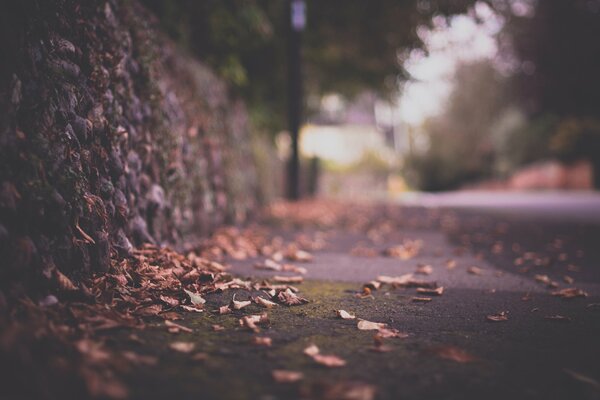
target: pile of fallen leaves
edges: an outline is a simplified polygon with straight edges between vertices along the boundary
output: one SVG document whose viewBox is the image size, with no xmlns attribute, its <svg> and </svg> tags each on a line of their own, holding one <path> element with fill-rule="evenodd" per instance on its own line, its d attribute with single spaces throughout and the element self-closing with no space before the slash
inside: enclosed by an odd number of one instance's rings
<svg viewBox="0 0 600 400">
<path fill-rule="evenodd" d="M 187 328 L 174 322 L 184 313 L 205 312 L 205 296 L 232 289 L 243 289 L 260 292 L 251 300 L 268 309 L 280 304 L 289 306 L 303 304 L 309 301 L 297 295 L 298 289 L 283 278 L 272 285 L 269 281 L 253 282 L 234 278 L 226 272 L 226 266 L 214 260 L 222 255 L 239 256 L 243 248 L 247 257 L 263 252 L 277 257 L 275 249 L 290 260 L 308 260 L 312 256 L 295 245 L 276 244 L 272 251 L 264 248 L 274 244 L 266 242 L 263 235 L 242 235 L 232 227 L 213 237 L 200 255 L 193 251 L 185 255 L 169 249 L 148 245 L 133 251 L 132 257 L 113 259 L 109 272 L 85 281 L 75 282 L 55 268 L 52 272 L 59 291 L 35 302 L 26 296 L 6 303 L 0 309 L 0 367 L 14 375 L 9 384 L 0 388 L 0 397 L 12 398 L 15 392 L 24 398 L 93 397 L 126 398 L 129 390 L 118 378 L 119 373 L 141 364 L 156 364 L 155 358 L 130 352 L 114 353 L 104 345 L 100 333 L 119 328 L 136 330 L 144 329 L 149 320 L 163 319 L 170 332 L 178 332 Z M 255 332 L 259 331 L 258 326 L 268 320 L 267 314 L 244 316 L 240 321 L 241 325 Z M 251 301 L 237 301 L 234 296 L 231 304 L 220 307 L 218 314 L 245 307 Z M 187 352 L 192 350 L 187 342 L 175 342 L 170 344 L 174 351 Z M 36 385 L 28 385 L 29 381 L 36 381 Z"/>
</svg>

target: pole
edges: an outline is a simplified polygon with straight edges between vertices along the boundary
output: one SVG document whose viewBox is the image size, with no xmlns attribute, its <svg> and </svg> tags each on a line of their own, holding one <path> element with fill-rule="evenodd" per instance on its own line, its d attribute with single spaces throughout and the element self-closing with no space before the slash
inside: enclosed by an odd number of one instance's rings
<svg viewBox="0 0 600 400">
<path fill-rule="evenodd" d="M 296 200 L 300 198 L 300 171 L 299 148 L 299 130 L 301 125 L 303 96 L 302 89 L 301 62 L 301 33 L 305 25 L 305 4 L 303 0 L 289 0 L 287 8 L 288 34 L 288 125 L 291 138 L 291 156 L 289 161 L 288 180 L 288 198 L 292 200 Z"/>
</svg>

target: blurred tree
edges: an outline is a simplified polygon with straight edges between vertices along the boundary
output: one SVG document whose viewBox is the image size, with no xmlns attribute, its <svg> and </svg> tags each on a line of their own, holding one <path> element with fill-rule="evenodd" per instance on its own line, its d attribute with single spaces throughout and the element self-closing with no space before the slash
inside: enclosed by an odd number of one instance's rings
<svg viewBox="0 0 600 400">
<path fill-rule="evenodd" d="M 500 112 L 506 105 L 507 98 L 505 80 L 495 69 L 490 61 L 484 60 L 477 62 L 462 64 L 457 67 L 454 80 L 454 87 L 449 97 L 445 110 L 440 116 L 429 119 L 423 128 L 429 145 L 422 151 L 408 157 L 406 161 L 407 177 L 412 184 L 424 190 L 446 190 L 455 188 L 464 182 L 486 178 L 493 174 L 495 151 L 491 129 Z"/>
<path fill-rule="evenodd" d="M 417 26 L 430 23 L 432 16 L 453 14 L 464 12 L 473 0 L 443 0 L 439 1 L 417 0 L 400 1 L 396 0 L 307 0 L 307 27 L 304 34 L 303 48 L 305 59 L 305 88 L 308 95 L 320 95 L 331 92 L 352 96 L 366 89 L 372 89 L 384 95 L 396 91 L 398 77 L 407 78 L 400 64 L 402 51 L 423 45 L 415 31 Z M 286 93 L 286 72 L 285 1 L 259 0 L 141 0 L 145 5 L 153 11 L 168 34 L 214 68 L 247 102 L 255 125 L 274 132 L 285 127 Z"/>
</svg>

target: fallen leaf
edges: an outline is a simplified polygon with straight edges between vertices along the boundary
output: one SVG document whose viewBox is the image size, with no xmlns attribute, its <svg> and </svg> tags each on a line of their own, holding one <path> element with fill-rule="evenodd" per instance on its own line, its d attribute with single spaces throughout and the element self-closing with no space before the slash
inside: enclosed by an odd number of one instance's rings
<svg viewBox="0 0 600 400">
<path fill-rule="evenodd" d="M 481 268 L 474 266 L 472 266 L 467 269 L 467 271 L 468 273 L 474 275 L 481 275 L 483 274 L 483 270 Z"/>
<path fill-rule="evenodd" d="M 197 305 L 203 305 L 206 301 L 200 294 L 192 292 L 186 289 L 184 289 L 184 291 L 189 297 L 192 304 Z"/>
<path fill-rule="evenodd" d="M 282 269 L 282 265 L 270 259 L 266 259 L 263 263 L 258 263 L 253 266 L 257 269 L 269 270 L 276 271 L 281 271 Z"/>
<path fill-rule="evenodd" d="M 212 325 L 212 330 L 216 332 L 225 330 L 225 327 L 221 325 L 215 324 Z"/>
<path fill-rule="evenodd" d="M 344 310 L 336 310 L 336 314 L 337 314 L 339 318 L 344 319 L 355 319 L 356 317 L 356 316 L 351 314 Z"/>
<path fill-rule="evenodd" d="M 312 355 L 313 360 L 317 363 L 325 366 L 331 368 L 342 367 L 346 365 L 346 361 L 337 356 L 333 355 L 327 355 L 317 354 L 313 356 Z"/>
<path fill-rule="evenodd" d="M 273 370 L 272 375 L 273 379 L 278 383 L 293 383 L 302 380 L 304 376 L 302 372 L 285 370 Z"/>
<path fill-rule="evenodd" d="M 459 348 L 452 346 L 444 346 L 433 349 L 434 354 L 441 358 L 453 361 L 460 363 L 467 363 L 472 362 L 478 360 L 474 356 Z"/>
<path fill-rule="evenodd" d="M 302 283 L 304 279 L 302 276 L 275 276 L 272 278 L 275 282 L 282 283 Z"/>
<path fill-rule="evenodd" d="M 195 347 L 195 344 L 191 342 L 185 342 L 180 341 L 176 342 L 169 343 L 169 347 L 174 350 L 183 353 L 189 353 L 193 351 Z"/>
<path fill-rule="evenodd" d="M 236 294 L 234 294 L 232 298 L 231 304 L 232 304 L 234 310 L 239 310 L 251 304 L 253 302 L 249 300 L 247 301 L 236 301 L 235 298 Z"/>
<path fill-rule="evenodd" d="M 159 297 L 161 301 L 162 301 L 166 304 L 172 307 L 175 307 L 179 305 L 179 300 L 169 296 L 160 295 Z"/>
<path fill-rule="evenodd" d="M 226 305 L 219 307 L 218 312 L 221 315 L 228 314 L 232 312 L 232 311 L 229 305 Z"/>
<path fill-rule="evenodd" d="M 410 299 L 414 302 L 431 302 L 432 300 L 432 298 L 428 297 L 413 297 Z"/>
<path fill-rule="evenodd" d="M 293 261 L 304 262 L 308 262 L 312 261 L 313 257 L 311 254 L 305 251 L 297 249 L 293 247 L 290 247 L 285 255 L 289 260 Z"/>
<path fill-rule="evenodd" d="M 186 311 L 191 312 L 195 312 L 199 313 L 204 311 L 204 310 L 197 307 L 196 306 L 180 305 L 181 308 Z"/>
<path fill-rule="evenodd" d="M 269 300 L 265 299 L 260 296 L 258 296 L 254 298 L 254 301 L 258 304 L 264 307 L 269 309 L 274 307 L 277 306 L 278 306 L 278 304 Z"/>
<path fill-rule="evenodd" d="M 557 296 L 562 298 L 565 299 L 570 299 L 580 297 L 586 297 L 588 296 L 587 292 L 583 291 L 583 290 L 572 287 L 570 288 L 566 288 L 561 290 L 555 291 L 551 293 L 553 296 Z"/>
<path fill-rule="evenodd" d="M 64 291 L 74 291 L 78 290 L 78 289 L 68 277 L 61 272 L 56 268 L 53 269 L 54 273 L 57 284 L 60 289 Z"/>
<path fill-rule="evenodd" d="M 411 282 L 413 278 L 413 274 L 412 273 L 408 273 L 397 277 L 393 277 L 381 275 L 376 278 L 377 281 L 381 283 L 400 286 L 405 285 Z"/>
<path fill-rule="evenodd" d="M 378 281 L 374 280 L 363 285 L 363 287 L 365 287 L 371 290 L 377 290 L 381 287 L 382 283 Z"/>
<path fill-rule="evenodd" d="M 277 298 L 280 302 L 289 306 L 298 305 L 308 303 L 308 300 L 304 298 L 298 296 L 288 288 L 284 291 L 280 291 L 277 296 Z"/>
<path fill-rule="evenodd" d="M 140 365 L 146 365 L 150 366 L 157 365 L 158 361 L 157 357 L 146 355 L 140 355 L 132 351 L 122 351 L 122 356 L 129 361 L 135 364 Z"/>
<path fill-rule="evenodd" d="M 551 282 L 551 281 L 548 275 L 546 275 L 536 274 L 535 276 L 534 274 L 534 279 L 538 282 L 549 285 Z"/>
<path fill-rule="evenodd" d="M 572 285 L 574 282 L 574 278 L 571 277 L 567 275 L 563 276 L 563 278 L 564 282 L 570 285 Z"/>
<path fill-rule="evenodd" d="M 303 267 L 299 267 L 291 264 L 283 264 L 282 267 L 282 271 L 287 271 L 301 274 L 305 274 L 309 271 L 307 269 Z"/>
<path fill-rule="evenodd" d="M 381 337 L 382 338 L 398 338 L 403 339 L 409 337 L 409 334 L 405 332 L 398 331 L 397 329 L 389 328 L 382 328 L 378 330 L 377 335 Z"/>
<path fill-rule="evenodd" d="M 498 313 L 486 316 L 486 320 L 492 322 L 498 322 L 507 321 L 508 319 L 508 311 L 500 311 Z"/>
<path fill-rule="evenodd" d="M 182 331 L 185 332 L 192 333 L 193 331 L 192 329 L 168 320 L 163 321 L 168 328 L 169 332 L 174 333 L 178 333 Z"/>
<path fill-rule="evenodd" d="M 433 288 L 427 288 L 419 287 L 416 289 L 417 293 L 421 294 L 438 296 L 442 295 L 444 291 L 444 286 L 439 286 L 441 287 Z"/>
<path fill-rule="evenodd" d="M 242 317 L 239 321 L 240 325 L 249 329 L 257 333 L 261 331 L 256 324 L 264 324 L 270 322 L 266 313 L 265 313 L 260 315 L 251 315 Z"/>
<path fill-rule="evenodd" d="M 383 323 L 378 323 L 360 319 L 356 327 L 360 330 L 379 330 L 385 328 L 386 328 L 387 324 Z"/>
<path fill-rule="evenodd" d="M 312 344 L 303 350 L 303 352 L 304 354 L 309 356 L 311 357 L 317 354 L 319 354 L 320 350 L 319 349 L 315 344 Z"/>
<path fill-rule="evenodd" d="M 272 345 L 272 339 L 269 337 L 263 337 L 255 336 L 257 337 L 253 337 L 252 342 L 253 344 L 261 346 L 265 346 L 268 347 Z"/>
</svg>

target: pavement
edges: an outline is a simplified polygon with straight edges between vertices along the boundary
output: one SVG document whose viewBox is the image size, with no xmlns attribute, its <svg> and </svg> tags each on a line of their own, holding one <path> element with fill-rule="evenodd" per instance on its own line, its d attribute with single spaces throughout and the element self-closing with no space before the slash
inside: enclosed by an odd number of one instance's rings
<svg viewBox="0 0 600 400">
<path fill-rule="evenodd" d="M 590 193 L 571 195 L 553 193 L 544 195 L 492 194 L 448 194 L 402 201 L 392 229 L 364 231 L 341 228 L 280 228 L 274 232 L 283 238 L 320 237 L 326 246 L 313 252 L 314 260 L 300 265 L 306 268 L 305 282 L 299 285 L 300 293 L 311 301 L 308 305 L 270 310 L 271 325 L 262 332 L 273 339 L 273 345 L 263 349 L 249 343 L 252 335 L 237 326 L 237 316 L 192 316 L 181 323 L 206 331 L 214 323 L 227 327 L 225 332 L 191 336 L 207 353 L 208 359 L 202 366 L 183 364 L 181 356 L 160 353 L 162 370 L 141 370 L 131 374 L 131 381 L 139 383 L 133 397 L 155 398 L 159 397 L 233 399 L 328 399 L 600 399 L 600 196 Z M 414 277 L 445 287 L 443 294 L 425 303 L 415 303 L 416 289 L 383 287 L 367 298 L 357 298 L 364 284 L 382 275 L 397 276 L 415 272 L 420 265 L 431 265 L 431 274 Z M 356 321 L 341 320 L 335 317 L 335 309 L 344 309 L 366 320 L 384 323 L 409 335 L 405 339 L 386 339 L 390 352 L 373 352 L 373 332 L 357 330 Z M 229 261 L 232 273 L 241 277 L 265 278 L 293 273 L 277 273 L 254 268 L 263 258 Z M 347 361 L 343 368 L 325 368 L 316 364 L 301 351 L 314 342 L 324 353 L 333 353 Z M 420 252 L 406 260 L 384 256 L 384 250 L 408 240 L 422 241 Z M 299 383 L 277 384 L 270 375 L 273 369 L 295 370 L 305 375 Z M 564 299 L 552 295 L 553 291 L 571 287 L 583 290 L 588 297 Z M 486 317 L 503 311 L 509 319 L 492 323 Z M 169 337 L 149 334 L 147 340 L 158 344 Z M 446 354 L 454 349 L 469 356 L 458 360 Z M 214 297 L 214 308 L 230 299 Z M 238 300 L 250 293 L 239 291 Z M 413 207 L 411 201 L 426 207 Z"/>
</svg>

